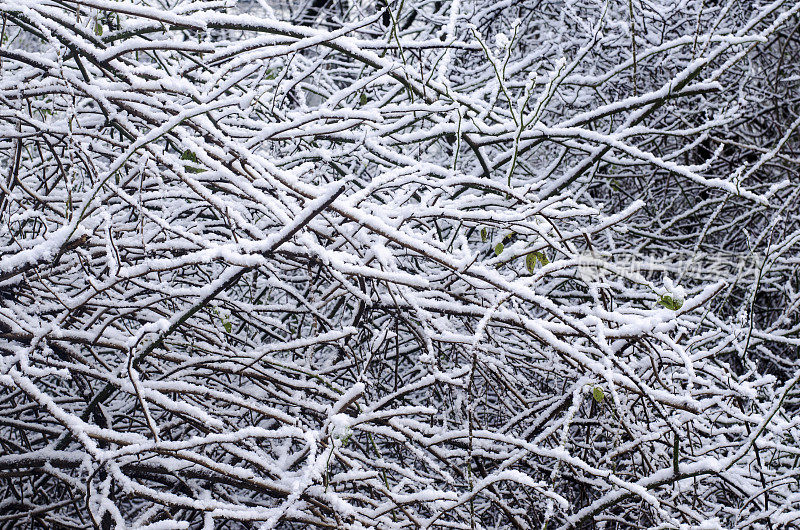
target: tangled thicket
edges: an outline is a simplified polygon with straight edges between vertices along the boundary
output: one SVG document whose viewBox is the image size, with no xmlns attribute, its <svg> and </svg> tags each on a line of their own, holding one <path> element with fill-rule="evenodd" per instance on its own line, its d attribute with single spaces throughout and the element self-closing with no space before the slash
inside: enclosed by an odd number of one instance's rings
<svg viewBox="0 0 800 530">
<path fill-rule="evenodd" d="M 0 528 L 595 528 L 797 528 L 800 520 L 800 273 L 800 147 L 800 2 L 752 0 L 402 0 L 247 3 L 173 0 L 0 0 Z"/>
</svg>

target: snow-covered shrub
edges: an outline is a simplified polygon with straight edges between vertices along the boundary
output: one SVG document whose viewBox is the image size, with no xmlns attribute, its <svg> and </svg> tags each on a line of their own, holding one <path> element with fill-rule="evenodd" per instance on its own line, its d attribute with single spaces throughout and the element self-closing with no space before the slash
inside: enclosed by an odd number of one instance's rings
<svg viewBox="0 0 800 530">
<path fill-rule="evenodd" d="M 292 2 L 0 1 L 0 168 L 0 525 L 57 528 L 628 528 L 791 528 L 800 516 L 797 480 L 798 314 L 797 37 L 799 3 L 480 0 L 311 3 L 300 11 Z"/>
</svg>

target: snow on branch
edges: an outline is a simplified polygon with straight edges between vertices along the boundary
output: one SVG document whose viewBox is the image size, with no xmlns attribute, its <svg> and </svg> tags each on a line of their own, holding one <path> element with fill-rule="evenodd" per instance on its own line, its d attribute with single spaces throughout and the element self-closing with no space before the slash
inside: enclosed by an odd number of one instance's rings
<svg viewBox="0 0 800 530">
<path fill-rule="evenodd" d="M 800 520 L 797 486 L 800 326 L 798 140 L 798 2 L 609 2 L 444 0 L 216 1 L 0 0 L 0 527 L 63 528 L 664 528 L 795 528 Z"/>
</svg>

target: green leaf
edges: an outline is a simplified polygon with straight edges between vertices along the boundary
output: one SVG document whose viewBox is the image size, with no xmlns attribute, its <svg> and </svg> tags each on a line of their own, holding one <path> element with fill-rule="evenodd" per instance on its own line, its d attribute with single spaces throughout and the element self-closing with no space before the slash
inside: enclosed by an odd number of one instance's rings
<svg viewBox="0 0 800 530">
<path fill-rule="evenodd" d="M 543 266 L 550 264 L 548 259 L 542 252 L 536 251 L 530 253 L 526 255 L 526 268 L 532 275 L 537 261 Z"/>
<path fill-rule="evenodd" d="M 181 156 L 181 160 L 184 160 L 196 163 L 198 162 L 195 154 L 189 150 L 185 150 Z M 194 174 L 201 173 L 206 171 L 206 169 L 186 165 L 185 168 L 187 172 Z"/>
<path fill-rule="evenodd" d="M 675 311 L 679 310 L 683 306 L 683 301 L 679 299 L 675 299 L 669 295 L 662 295 L 657 303 L 670 310 Z"/>
<path fill-rule="evenodd" d="M 535 253 L 530 253 L 526 255 L 525 262 L 526 267 L 529 273 L 533 274 L 534 272 L 535 266 L 537 259 L 535 255 Z"/>
<path fill-rule="evenodd" d="M 494 251 L 497 257 L 501 255 L 504 249 L 504 247 L 503 243 L 499 243 L 495 246 Z"/>
<path fill-rule="evenodd" d="M 601 403 L 603 401 L 604 397 L 604 392 L 600 386 L 595 386 L 592 393 L 594 399 L 597 403 Z"/>
<path fill-rule="evenodd" d="M 360 98 L 360 104 L 361 106 L 365 106 L 367 104 L 368 100 L 366 94 L 362 92 Z"/>
<path fill-rule="evenodd" d="M 101 23 L 96 21 L 94 29 L 94 32 L 97 36 L 101 36 L 103 33 L 103 27 Z"/>
<path fill-rule="evenodd" d="M 488 238 L 488 232 L 487 228 L 483 227 L 482 229 L 481 227 L 480 233 L 482 242 L 486 242 Z"/>
<path fill-rule="evenodd" d="M 220 322 L 227 333 L 231 333 L 232 328 L 232 324 L 229 319 L 229 315 L 225 313 L 221 313 L 217 307 L 211 306 L 211 310 L 215 315 L 219 317 Z"/>
<path fill-rule="evenodd" d="M 193 162 L 197 162 L 197 158 L 195 154 L 191 151 L 187 150 L 183 152 L 181 156 L 181 160 L 187 160 Z"/>
</svg>

